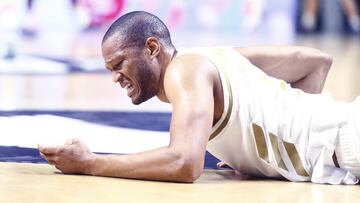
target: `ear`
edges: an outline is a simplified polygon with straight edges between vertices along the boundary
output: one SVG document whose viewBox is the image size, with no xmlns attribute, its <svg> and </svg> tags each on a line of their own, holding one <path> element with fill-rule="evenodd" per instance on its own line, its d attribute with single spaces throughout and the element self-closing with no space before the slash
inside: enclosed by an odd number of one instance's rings
<svg viewBox="0 0 360 203">
<path fill-rule="evenodd" d="M 154 37 L 150 37 L 146 40 L 145 47 L 149 53 L 151 59 L 155 58 L 159 55 L 160 51 L 161 48 L 160 43 L 158 39 Z"/>
</svg>

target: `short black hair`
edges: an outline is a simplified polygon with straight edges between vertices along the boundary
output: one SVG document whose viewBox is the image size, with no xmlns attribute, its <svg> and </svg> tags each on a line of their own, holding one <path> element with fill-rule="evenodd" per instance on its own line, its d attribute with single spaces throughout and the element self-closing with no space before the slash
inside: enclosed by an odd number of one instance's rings
<svg viewBox="0 0 360 203">
<path fill-rule="evenodd" d="M 119 39 L 124 40 L 123 43 L 139 46 L 143 46 L 149 37 L 155 37 L 159 39 L 165 46 L 170 47 L 174 47 L 171 40 L 170 33 L 166 25 L 156 16 L 150 13 L 143 11 L 134 11 L 123 15 L 114 22 L 112 24 L 107 31 L 104 36 L 102 42 L 103 43 L 109 38 L 115 35 L 118 35 Z"/>
</svg>

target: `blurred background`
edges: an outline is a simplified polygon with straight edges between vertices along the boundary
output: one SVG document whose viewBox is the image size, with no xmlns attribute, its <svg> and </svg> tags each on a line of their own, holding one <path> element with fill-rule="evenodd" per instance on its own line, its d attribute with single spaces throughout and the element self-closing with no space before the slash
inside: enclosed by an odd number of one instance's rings
<svg viewBox="0 0 360 203">
<path fill-rule="evenodd" d="M 325 91 L 330 91 L 337 100 L 350 101 L 360 94 L 360 35 L 359 0 L 199 0 L 195 1 L 183 0 L 17 0 L 0 0 L 0 110 L 6 111 L 17 110 L 67 109 L 86 110 L 158 111 L 169 111 L 169 106 L 160 107 L 158 101 L 152 101 L 140 107 L 132 105 L 125 93 L 112 83 L 110 73 L 105 71 L 101 53 L 101 39 L 111 22 L 121 15 L 134 10 L 144 10 L 155 14 L 165 22 L 171 31 L 174 44 L 178 47 L 211 46 L 296 45 L 315 47 L 331 54 L 334 59 L 334 64 L 325 87 Z"/>
<path fill-rule="evenodd" d="M 121 15 L 134 10 L 144 10 L 155 14 L 165 22 L 171 31 L 174 44 L 178 48 L 201 46 L 235 46 L 278 45 L 297 45 L 314 47 L 332 55 L 334 62 L 323 91 L 329 92 L 339 101 L 352 101 L 360 92 L 360 61 L 359 0 L 199 0 L 193 1 L 187 0 L 0 0 L 0 162 L 44 162 L 37 150 L 37 144 L 58 139 L 62 143 L 68 138 L 81 136 L 86 143 L 95 143 L 106 152 L 112 147 L 123 150 L 138 148 L 139 152 L 152 145 L 147 140 L 157 141 L 157 147 L 167 142 L 170 119 L 171 105 L 161 103 L 155 98 L 138 106 L 133 105 L 123 89 L 112 82 L 111 74 L 105 70 L 101 52 L 101 39 L 111 22 Z M 165 131 L 154 136 L 154 133 L 137 132 L 130 135 L 122 128 L 132 128 L 150 131 Z M 216 160 L 207 152 L 204 167 L 216 167 Z M 120 131 L 104 131 L 104 125 L 120 127 Z M 63 116 L 87 121 L 86 125 L 79 125 L 77 121 L 69 121 Z M 43 113 L 62 117 L 41 117 Z M 112 138 L 104 139 L 104 132 L 111 134 Z M 99 129 L 93 131 L 94 123 Z M 107 139 L 111 143 L 104 144 Z"/>
</svg>

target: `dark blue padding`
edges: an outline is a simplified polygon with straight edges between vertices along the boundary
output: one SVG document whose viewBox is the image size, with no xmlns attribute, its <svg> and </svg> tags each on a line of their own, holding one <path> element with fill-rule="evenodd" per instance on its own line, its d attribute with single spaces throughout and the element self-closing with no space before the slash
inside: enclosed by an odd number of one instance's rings
<svg viewBox="0 0 360 203">
<path fill-rule="evenodd" d="M 39 154 L 38 150 L 33 148 L 28 148 L 13 146 L 0 146 L 0 162 L 7 162 L 28 163 L 46 163 L 46 162 Z M 219 160 L 214 157 L 210 153 L 206 152 L 205 159 L 205 163 L 204 168 L 209 169 L 217 169 L 216 164 Z M 100 153 L 103 154 L 105 153 Z"/>
</svg>

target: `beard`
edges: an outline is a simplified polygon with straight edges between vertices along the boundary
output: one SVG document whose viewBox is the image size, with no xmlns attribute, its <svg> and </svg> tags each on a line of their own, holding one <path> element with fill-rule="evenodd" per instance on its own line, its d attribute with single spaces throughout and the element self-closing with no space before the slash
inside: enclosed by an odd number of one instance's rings
<svg viewBox="0 0 360 203">
<path fill-rule="evenodd" d="M 144 59 L 140 59 L 138 62 L 138 79 L 139 89 L 139 93 L 138 97 L 132 98 L 132 103 L 136 105 L 140 104 L 155 96 L 157 94 L 158 90 L 158 81 L 156 75 L 153 70 L 149 67 L 149 65 Z"/>
</svg>

